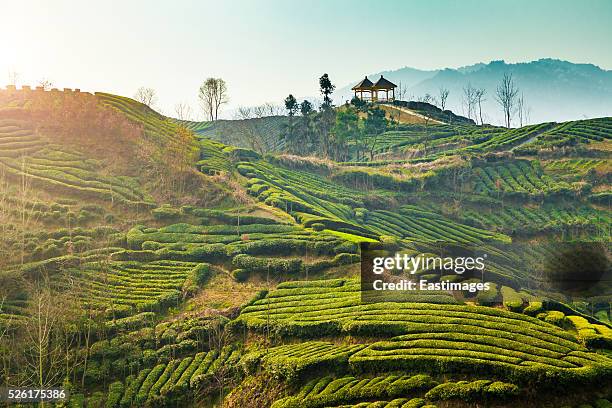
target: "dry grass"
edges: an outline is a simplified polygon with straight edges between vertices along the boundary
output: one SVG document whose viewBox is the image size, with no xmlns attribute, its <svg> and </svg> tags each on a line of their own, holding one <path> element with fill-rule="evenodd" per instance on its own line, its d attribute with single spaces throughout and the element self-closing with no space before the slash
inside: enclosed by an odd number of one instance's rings
<svg viewBox="0 0 612 408">
<path fill-rule="evenodd" d="M 247 302 L 251 299 L 260 291 L 268 288 L 265 281 L 253 279 L 242 283 L 236 282 L 226 271 L 220 271 L 207 283 L 205 288 L 195 297 L 188 302 L 187 306 L 187 310 L 202 310 L 211 309 L 222 310 L 237 307 Z"/>
<path fill-rule="evenodd" d="M 392 120 L 401 124 L 424 124 L 443 123 L 436 120 L 429 119 L 420 114 L 413 112 L 406 108 L 398 109 L 397 107 L 388 105 L 379 105 L 379 107 L 385 111 L 387 119 Z"/>
</svg>

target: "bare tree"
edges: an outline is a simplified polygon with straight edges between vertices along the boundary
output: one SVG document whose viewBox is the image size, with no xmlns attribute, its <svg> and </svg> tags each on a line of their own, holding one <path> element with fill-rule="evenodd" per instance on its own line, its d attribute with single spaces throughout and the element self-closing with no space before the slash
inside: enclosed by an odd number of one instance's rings
<svg viewBox="0 0 612 408">
<path fill-rule="evenodd" d="M 401 81 L 399 83 L 397 97 L 398 100 L 405 100 L 407 93 L 408 89 L 404 86 L 403 85 Z"/>
<path fill-rule="evenodd" d="M 503 112 L 505 124 L 506 128 L 510 128 L 513 114 L 515 110 L 516 100 L 519 90 L 513 79 L 512 73 L 505 73 L 496 89 L 496 94 L 495 96 L 496 100 L 501 107 Z"/>
<path fill-rule="evenodd" d="M 188 120 L 186 121 L 192 120 L 192 112 L 191 108 L 188 104 L 184 103 L 178 103 L 175 107 L 175 112 L 178 119 L 183 120 Z"/>
<path fill-rule="evenodd" d="M 446 88 L 444 87 L 440 87 L 439 90 L 439 96 L 440 106 L 441 110 L 445 111 L 447 99 L 450 91 Z"/>
<path fill-rule="evenodd" d="M 23 327 L 25 351 L 24 355 L 25 359 L 24 369 L 26 383 L 42 388 L 46 388 L 60 383 L 63 365 L 63 351 L 56 337 L 58 328 L 61 323 L 61 310 L 57 308 L 54 296 L 48 288 L 48 283 L 44 282 L 42 286 L 36 288 L 31 298 L 31 307 L 28 319 Z"/>
<path fill-rule="evenodd" d="M 152 88 L 140 87 L 134 96 L 134 99 L 150 107 L 152 107 L 156 103 L 157 99 L 156 91 Z"/>
<path fill-rule="evenodd" d="M 242 136 L 250 148 L 260 153 L 263 153 L 270 150 L 270 147 L 263 133 L 258 131 L 255 123 L 249 120 L 254 119 L 259 119 L 267 116 L 268 110 L 265 105 L 259 105 L 255 106 L 239 106 L 234 114 L 234 119 L 244 121 L 241 131 Z"/>
<path fill-rule="evenodd" d="M 435 102 L 435 99 L 431 94 L 427 93 L 417 99 L 420 102 L 431 104 Z"/>
<path fill-rule="evenodd" d="M 270 102 L 266 102 L 263 106 L 265 107 L 266 116 L 280 116 L 284 114 L 283 107 L 277 104 L 274 104 Z"/>
<path fill-rule="evenodd" d="M 46 78 L 42 78 L 38 83 L 37 85 L 40 87 L 41 87 L 46 91 L 51 89 L 54 85 L 54 84 L 50 79 Z"/>
<path fill-rule="evenodd" d="M 229 101 L 227 93 L 227 86 L 225 81 L 220 78 L 211 78 L 206 79 L 200 88 L 198 96 L 203 110 L 208 118 L 212 121 L 218 119 L 218 114 L 221 106 Z"/>
<path fill-rule="evenodd" d="M 476 99 L 477 89 L 470 84 L 472 83 L 468 83 L 467 85 L 463 87 L 463 105 L 466 110 L 468 119 L 471 119 L 475 113 L 475 108 L 477 101 Z"/>
<path fill-rule="evenodd" d="M 527 112 L 528 108 L 526 107 L 525 102 L 524 94 L 522 92 L 520 96 L 517 100 L 517 112 L 518 114 L 520 127 L 522 127 L 527 121 Z"/>
<path fill-rule="evenodd" d="M 486 92 L 485 88 L 480 88 L 476 89 L 474 97 L 478 108 L 478 111 L 480 120 L 480 124 L 482 125 L 484 124 L 482 110 L 482 103 L 486 101 L 486 100 L 485 96 Z"/>
<path fill-rule="evenodd" d="M 8 77 L 9 85 L 11 85 L 16 86 L 18 81 L 20 78 L 20 74 L 16 70 L 12 70 L 8 72 Z"/>
</svg>

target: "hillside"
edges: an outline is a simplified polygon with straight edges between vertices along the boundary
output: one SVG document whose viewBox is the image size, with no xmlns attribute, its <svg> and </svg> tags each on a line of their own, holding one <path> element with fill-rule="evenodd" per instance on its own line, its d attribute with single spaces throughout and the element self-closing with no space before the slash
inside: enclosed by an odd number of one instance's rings
<svg viewBox="0 0 612 408">
<path fill-rule="evenodd" d="M 548 122 L 512 129 L 468 123 L 398 123 L 381 135 L 373 160 L 338 162 L 320 158 L 266 152 L 283 149 L 276 137 L 284 117 L 245 121 L 182 122 L 165 117 L 132 99 L 107 93 L 0 89 L 0 215 L 3 235 L 0 241 L 0 343 L 4 383 L 46 387 L 61 385 L 70 391 L 69 407 L 346 407 L 606 407 L 612 400 L 612 275 L 595 276 L 580 262 L 609 250 L 612 118 Z M 380 243 L 400 254 L 485 253 L 487 266 L 482 274 L 445 272 L 442 268 L 420 268 L 413 276 L 402 270 L 396 278 L 424 279 L 439 285 L 492 283 L 488 290 L 420 290 L 372 300 L 363 297 L 360 267 L 361 243 Z M 267 136 L 258 140 L 270 148 L 261 149 L 249 140 L 254 131 Z M 567 280 L 585 283 L 577 289 L 564 286 Z M 582 253 L 572 254 L 576 244 L 588 243 Z"/>
<path fill-rule="evenodd" d="M 447 105 L 452 111 L 465 114 L 463 103 L 463 88 L 469 84 L 487 90 L 482 112 L 486 113 L 485 122 L 497 124 L 503 123 L 500 109 L 495 99 L 495 89 L 504 73 L 511 72 L 526 101 L 526 105 L 529 109 L 529 118 L 526 122 L 532 124 L 553 121 L 563 121 L 610 116 L 612 109 L 612 71 L 602 69 L 591 64 L 580 64 L 551 59 L 541 59 L 536 61 L 517 63 L 507 63 L 503 61 L 493 61 L 456 69 L 447 68 L 438 70 L 424 71 L 406 67 L 401 69 L 369 74 L 370 78 L 376 78 L 381 75 L 397 84 L 401 84 L 406 93 L 403 99 L 415 100 L 427 93 L 437 97 L 440 87 L 445 87 L 450 91 Z M 353 96 L 350 88 L 355 84 L 350 84 L 336 90 L 337 100 L 343 101 Z"/>
<path fill-rule="evenodd" d="M 280 116 L 269 116 L 259 118 L 232 120 L 220 120 L 212 122 L 204 122 L 176 121 L 191 130 L 199 137 L 212 139 L 224 143 L 255 150 L 261 153 L 268 152 L 281 151 L 283 147 L 283 141 L 281 136 L 283 123 L 286 123 L 286 117 Z"/>
</svg>

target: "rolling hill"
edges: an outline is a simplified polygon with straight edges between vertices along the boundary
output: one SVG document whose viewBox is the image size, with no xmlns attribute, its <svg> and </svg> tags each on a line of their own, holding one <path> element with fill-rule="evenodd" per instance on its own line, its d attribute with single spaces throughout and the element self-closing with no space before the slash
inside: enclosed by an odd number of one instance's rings
<svg viewBox="0 0 612 408">
<path fill-rule="evenodd" d="M 263 128 L 271 146 L 282 117 L 256 121 L 181 122 L 164 116 L 130 98 L 104 93 L 93 93 L 0 89 L 0 282 L 0 349 L 5 383 L 68 389 L 70 407 L 390 407 L 607 407 L 612 399 L 612 277 L 604 275 L 579 292 L 559 286 L 540 265 L 551 259 L 553 272 L 578 263 L 570 256 L 557 260 L 562 247 L 584 242 L 610 250 L 610 146 L 612 118 L 547 122 L 511 129 L 467 123 L 400 123 L 383 134 L 374 159 L 343 162 L 259 151 L 239 136 Z M 360 276 L 361 243 L 383 244 L 397 253 L 444 255 L 446 248 L 486 252 L 488 265 L 483 274 L 457 274 L 436 268 L 417 270 L 415 276 L 433 283 L 491 283 L 489 290 L 421 290 L 364 302 Z M 571 276 L 586 279 L 587 268 L 574 267 Z"/>
</svg>

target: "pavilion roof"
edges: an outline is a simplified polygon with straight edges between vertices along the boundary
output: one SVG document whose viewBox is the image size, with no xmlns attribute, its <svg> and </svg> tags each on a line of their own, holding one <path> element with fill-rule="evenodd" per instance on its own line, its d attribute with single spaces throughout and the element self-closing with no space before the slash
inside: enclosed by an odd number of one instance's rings
<svg viewBox="0 0 612 408">
<path fill-rule="evenodd" d="M 352 90 L 361 89 L 371 89 L 374 84 L 369 80 L 367 76 L 363 79 L 363 80 L 353 87 Z"/>
<path fill-rule="evenodd" d="M 380 79 L 373 85 L 373 88 L 378 89 L 390 89 L 398 87 L 390 81 L 386 79 L 381 75 Z"/>
</svg>

